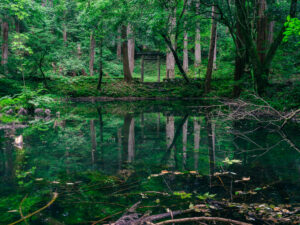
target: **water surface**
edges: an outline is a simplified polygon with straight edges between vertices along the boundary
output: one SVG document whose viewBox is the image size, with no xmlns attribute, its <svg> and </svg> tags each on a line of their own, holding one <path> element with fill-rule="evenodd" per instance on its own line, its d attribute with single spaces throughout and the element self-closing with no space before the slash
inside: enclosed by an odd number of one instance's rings
<svg viewBox="0 0 300 225">
<path fill-rule="evenodd" d="M 152 207 L 153 212 L 161 212 L 168 208 L 176 209 L 185 207 L 191 199 L 177 201 L 178 192 L 190 193 L 194 196 L 208 193 L 216 199 L 225 199 L 235 202 L 279 204 L 296 204 L 300 202 L 300 154 L 295 146 L 300 146 L 300 140 L 296 137 L 300 130 L 295 124 L 289 124 L 283 132 L 261 121 L 247 119 L 236 121 L 227 118 L 217 112 L 219 107 L 205 107 L 205 102 L 159 102 L 71 104 L 52 110 L 61 112 L 59 116 L 46 119 L 36 118 L 28 118 L 27 127 L 23 129 L 10 129 L 0 130 L 0 224 L 12 223 L 20 218 L 20 207 L 24 216 L 46 205 L 51 199 L 54 192 L 58 193 L 58 198 L 50 207 L 29 219 L 30 224 L 88 224 L 114 214 L 117 214 L 105 222 L 117 219 L 123 210 L 141 200 L 143 207 Z M 22 138 L 23 142 L 16 143 Z"/>
</svg>

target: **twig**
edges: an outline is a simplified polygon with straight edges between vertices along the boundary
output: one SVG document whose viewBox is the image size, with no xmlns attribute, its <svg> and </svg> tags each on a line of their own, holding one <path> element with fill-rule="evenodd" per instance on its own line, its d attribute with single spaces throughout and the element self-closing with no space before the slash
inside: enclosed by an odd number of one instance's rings
<svg viewBox="0 0 300 225">
<path fill-rule="evenodd" d="M 22 218 L 17 221 L 14 222 L 8 225 L 12 225 L 17 224 L 25 220 L 38 213 L 47 208 L 57 199 L 58 195 L 58 193 L 54 192 L 53 195 L 53 197 L 49 203 L 43 207 L 32 213 Z"/>
<path fill-rule="evenodd" d="M 123 212 L 125 211 L 123 210 L 121 211 L 120 211 L 116 213 L 106 217 L 100 220 L 93 222 L 92 225 L 94 225 L 106 220 L 107 219 L 108 219 Z"/>
<path fill-rule="evenodd" d="M 283 129 L 285 125 L 286 125 L 288 121 L 292 119 L 299 113 L 300 113 L 300 109 L 299 109 L 295 111 L 290 113 L 285 119 L 284 123 L 281 125 L 280 129 Z"/>
</svg>

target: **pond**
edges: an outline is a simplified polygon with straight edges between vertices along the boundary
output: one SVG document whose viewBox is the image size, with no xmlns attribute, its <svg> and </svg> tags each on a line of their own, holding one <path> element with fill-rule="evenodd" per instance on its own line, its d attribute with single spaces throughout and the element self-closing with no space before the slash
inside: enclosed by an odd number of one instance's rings
<svg viewBox="0 0 300 225">
<path fill-rule="evenodd" d="M 48 203 L 52 205 L 27 219 L 27 224 L 91 224 L 96 221 L 101 225 L 118 219 L 126 209 L 141 200 L 140 212 L 152 211 L 158 213 L 166 212 L 166 208 L 172 210 L 188 208 L 191 203 L 200 200 L 225 200 L 231 202 L 275 205 L 288 204 L 296 207 L 300 202 L 300 153 L 296 146 L 300 146 L 299 134 L 300 128 L 295 124 L 288 124 L 283 131 L 275 128 L 270 122 L 247 118 L 235 120 L 229 118 L 217 104 L 200 101 L 145 101 L 139 102 L 73 103 L 68 103 L 53 110 L 52 118 L 28 118 L 24 123 L 26 127 L 15 129 L 0 129 L 0 224 L 9 224 L 40 209 Z M 53 193 L 57 193 L 57 198 L 53 199 Z M 229 215 L 238 219 L 239 216 Z"/>
</svg>

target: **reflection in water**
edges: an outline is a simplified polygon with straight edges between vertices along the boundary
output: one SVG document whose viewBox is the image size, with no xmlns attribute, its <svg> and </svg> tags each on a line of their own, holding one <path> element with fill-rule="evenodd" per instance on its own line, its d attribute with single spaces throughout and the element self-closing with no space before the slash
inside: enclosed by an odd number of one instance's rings
<svg viewBox="0 0 300 225">
<path fill-rule="evenodd" d="M 86 202 L 112 202 L 121 205 L 131 204 L 129 194 L 151 191 L 169 192 L 182 191 L 189 193 L 202 193 L 209 192 L 221 198 L 235 200 L 240 197 L 233 194 L 237 191 L 252 191 L 257 188 L 262 189 L 262 195 L 257 190 L 257 196 L 242 196 L 242 201 L 264 202 L 270 199 L 280 202 L 300 202 L 299 185 L 299 154 L 275 130 L 261 128 L 262 125 L 254 121 L 245 120 L 237 122 L 221 120 L 210 112 L 204 113 L 188 110 L 150 109 L 129 108 L 123 111 L 116 107 L 108 108 L 83 105 L 85 106 L 74 108 L 79 117 L 65 116 L 63 122 L 56 118 L 45 123 L 43 121 L 25 129 L 0 131 L 0 144 L 0 214 L 18 208 L 21 201 L 29 193 L 33 193 L 39 207 L 43 198 L 49 200 L 49 191 L 55 190 L 59 191 L 59 200 L 44 215 L 69 224 L 75 224 L 79 221 L 71 221 L 72 216 L 81 211 L 81 217 L 90 222 L 102 210 L 103 204 L 87 207 Z M 299 140 L 292 135 L 299 133 L 298 127 L 288 133 L 295 145 L 299 145 Z M 167 170 L 174 174 L 148 179 L 151 175 L 160 173 Z M 224 164 L 226 157 L 230 160 L 242 160 L 241 164 Z M 243 177 L 250 177 L 249 182 L 235 182 Z M 8 198 L 13 206 L 8 206 L 2 199 Z M 14 220 L 2 222 L 0 217 L 0 224 L 8 224 Z M 31 173 L 33 166 L 37 168 L 35 173 Z M 73 202 L 79 202 L 78 207 L 74 207 Z M 69 186 L 65 183 L 74 183 L 74 186 Z M 43 182 L 35 181 L 42 178 Z M 111 208 L 106 212 L 113 212 Z M 235 174 L 229 176 L 228 172 Z M 54 181 L 59 183 L 55 186 Z"/>
<path fill-rule="evenodd" d="M 96 139 L 95 124 L 94 120 L 90 120 L 90 128 L 91 140 L 91 144 L 92 148 L 91 149 L 92 163 L 94 166 L 95 160 L 95 154 L 97 146 Z"/>
<path fill-rule="evenodd" d="M 124 118 L 123 135 L 123 148 L 124 154 L 127 154 L 127 160 L 128 162 L 132 162 L 134 161 L 135 153 L 135 128 L 134 130 L 135 122 L 133 116 L 130 114 L 126 114 Z"/>
<path fill-rule="evenodd" d="M 18 149 L 22 150 L 23 148 L 23 135 L 18 135 L 20 136 L 15 137 L 14 144 Z"/>
<path fill-rule="evenodd" d="M 182 169 L 185 170 L 186 170 L 186 165 L 187 161 L 186 163 L 187 157 L 187 139 L 188 121 L 187 119 L 183 125 L 182 134 L 183 149 L 182 147 Z"/>
<path fill-rule="evenodd" d="M 175 132 L 174 117 L 172 116 L 167 116 L 166 119 L 166 141 L 168 150 L 170 151 L 168 156 L 169 156 L 166 163 L 167 165 L 167 167 L 172 168 L 175 166 L 175 146 L 171 147 L 172 144 L 174 140 Z"/>
<path fill-rule="evenodd" d="M 200 125 L 198 120 L 196 116 L 193 121 L 194 127 L 194 170 L 197 171 L 198 171 L 199 158 L 200 144 Z"/>
</svg>

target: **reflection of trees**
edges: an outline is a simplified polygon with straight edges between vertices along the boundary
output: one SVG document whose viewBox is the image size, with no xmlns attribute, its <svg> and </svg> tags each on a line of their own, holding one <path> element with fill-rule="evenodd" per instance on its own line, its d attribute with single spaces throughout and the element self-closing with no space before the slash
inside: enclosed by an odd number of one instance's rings
<svg viewBox="0 0 300 225">
<path fill-rule="evenodd" d="M 188 118 L 188 115 L 185 115 L 180 124 L 177 128 L 175 133 L 175 129 L 174 116 L 167 116 L 166 127 L 166 139 L 167 149 L 166 153 L 162 159 L 162 162 L 167 162 L 167 165 L 173 167 L 175 166 L 176 167 L 177 162 L 176 154 L 175 149 L 176 151 L 175 144 L 176 142 L 178 137 L 179 137 L 181 132 L 183 131 L 183 127 Z"/>
<path fill-rule="evenodd" d="M 96 163 L 95 162 L 95 154 L 97 145 L 96 140 L 95 124 L 94 120 L 90 120 L 90 130 L 91 140 L 91 144 L 92 148 L 91 148 L 92 164 Z"/>
<path fill-rule="evenodd" d="M 198 170 L 199 158 L 200 139 L 200 126 L 199 122 L 197 118 L 194 118 L 194 170 L 196 171 Z"/>
<path fill-rule="evenodd" d="M 188 121 L 187 119 L 183 125 L 182 131 L 183 133 L 182 138 L 183 146 L 182 161 L 183 159 L 182 165 L 183 163 L 183 169 L 186 169 L 187 153 L 187 135 L 188 125 Z"/>
<path fill-rule="evenodd" d="M 117 135 L 118 143 L 118 167 L 119 171 L 121 170 L 122 160 L 122 128 L 119 128 L 118 131 Z"/>
<path fill-rule="evenodd" d="M 166 139 L 167 147 L 169 148 L 171 145 L 174 139 L 175 132 L 174 117 L 172 116 L 167 116 L 166 119 L 167 119 L 166 124 Z"/>
<path fill-rule="evenodd" d="M 144 122 L 144 113 L 141 113 L 141 134 L 142 142 L 143 144 L 145 142 L 145 138 L 144 125 L 145 127 Z"/>
<path fill-rule="evenodd" d="M 157 137 L 159 137 L 160 133 L 160 113 L 157 113 Z"/>
<path fill-rule="evenodd" d="M 124 118 L 123 135 L 123 150 L 126 155 L 127 153 L 127 160 L 128 162 L 132 162 L 134 160 L 135 152 L 135 128 L 134 130 L 135 122 L 133 116 L 130 114 L 126 114 Z"/>
<path fill-rule="evenodd" d="M 104 167 L 104 154 L 103 150 L 104 140 L 103 120 L 102 113 L 102 108 L 100 107 L 98 108 L 97 109 L 97 110 L 99 118 L 99 123 L 100 137 L 100 141 L 99 145 L 100 151 L 99 149 L 100 153 L 99 153 L 100 155 L 102 164 Z"/>
<path fill-rule="evenodd" d="M 215 167 L 215 124 L 210 115 L 208 114 L 206 114 L 206 126 L 208 142 L 209 158 L 209 167 L 210 185 L 211 187 L 211 183 L 212 177 L 214 175 Z"/>
<path fill-rule="evenodd" d="M 3 150 L 4 158 L 4 176 L 6 180 L 12 180 L 14 177 L 14 171 L 13 154 L 13 144 L 12 146 L 13 141 L 11 137 L 14 135 L 15 131 L 16 130 L 5 130 L 5 141 Z"/>
<path fill-rule="evenodd" d="M 174 146 L 171 146 L 174 140 L 175 131 L 174 116 L 167 116 L 166 119 L 166 138 L 167 148 L 170 148 L 170 153 L 168 158 L 167 165 L 169 167 L 174 167 L 175 165 L 175 155 L 174 150 L 175 150 Z"/>
</svg>

